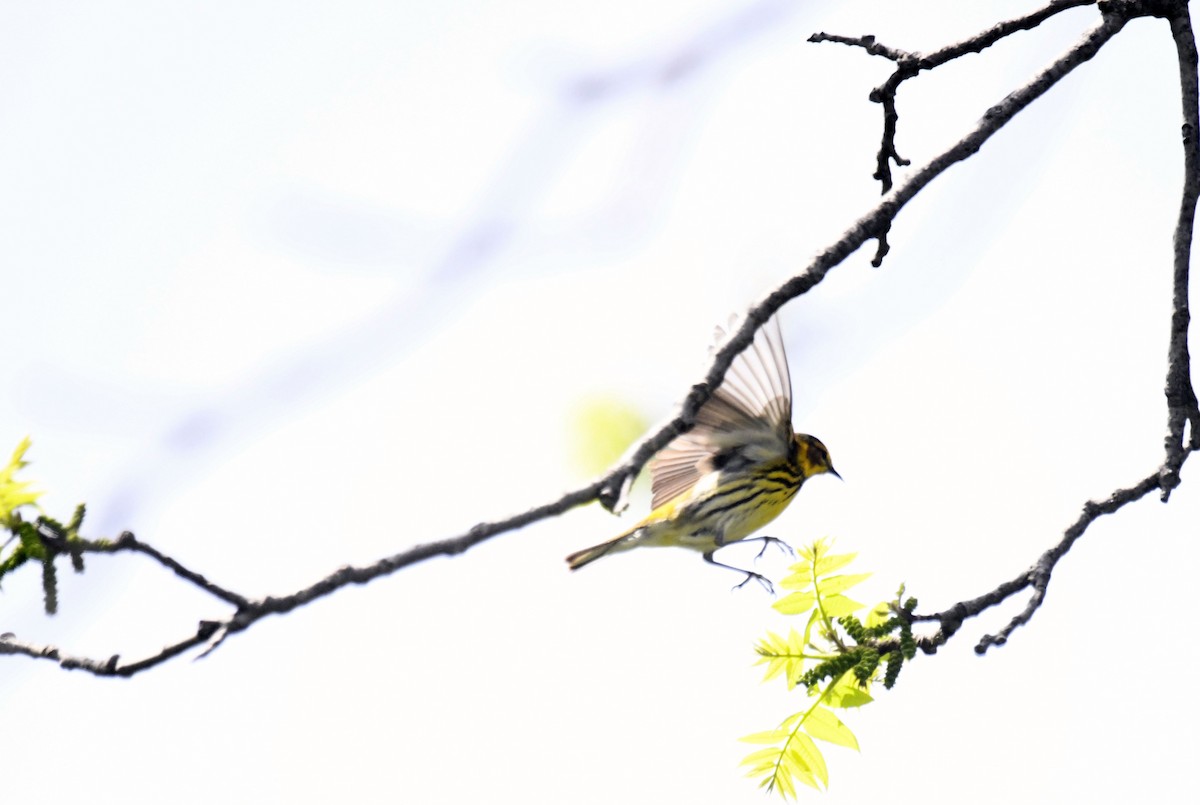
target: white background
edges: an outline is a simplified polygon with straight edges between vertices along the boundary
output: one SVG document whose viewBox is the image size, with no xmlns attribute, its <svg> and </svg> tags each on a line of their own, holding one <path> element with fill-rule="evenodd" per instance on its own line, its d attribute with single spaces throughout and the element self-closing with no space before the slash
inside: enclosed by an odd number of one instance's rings
<svg viewBox="0 0 1200 805">
<path fill-rule="evenodd" d="M 658 420 L 700 375 L 711 326 L 794 273 L 872 204 L 881 109 L 866 99 L 889 65 L 843 46 L 807 44 L 810 32 L 872 33 L 889 45 L 928 51 L 1036 6 L 1032 3 L 556 2 L 7 4 L 0 8 L 0 230 L 7 340 L 0 451 L 32 434 L 31 470 L 51 515 L 88 501 L 87 536 L 112 536 L 127 528 L 220 583 L 251 596 L 290 592 L 349 562 L 362 563 L 556 497 L 583 480 L 570 463 L 572 411 L 594 394 L 609 394 Z M 105 680 L 10 656 L 0 674 L 0 743 L 7 802 L 765 802 L 738 768 L 741 735 L 769 728 L 802 704 L 779 683 L 760 685 L 751 645 L 767 629 L 787 629 L 766 594 L 682 551 L 637 551 L 569 575 L 561 557 L 626 528 L 646 502 L 619 520 L 593 506 L 260 623 L 199 663 L 184 657 L 131 680 Z M 815 478 L 768 532 L 799 544 L 828 533 L 875 575 L 861 597 L 882 601 L 903 581 L 929 611 L 979 594 L 1025 569 L 1075 518 L 1083 503 L 1148 475 L 1161 462 L 1171 240 L 1181 179 L 1177 69 L 1165 22 L 1141 20 L 901 212 L 883 269 L 859 252 L 783 314 L 796 391 L 796 427 L 821 436 L 846 480 Z M 1200 750 L 1190 681 L 1199 655 L 1190 629 L 1200 498 L 1191 465 L 1168 507 L 1151 497 L 1095 525 L 1057 569 L 1045 608 L 1005 646 L 979 659 L 971 648 L 1024 605 L 1023 597 L 965 628 L 938 656 L 908 666 L 896 691 L 846 718 L 863 752 L 830 747 L 831 802 L 1182 801 Z M 91 558 L 82 578 L 62 570 L 61 614 L 44 617 L 35 567 L 4 580 L 0 630 L 93 656 L 142 657 L 228 611 L 139 557 Z M 984 110 L 1073 43 L 1098 14 L 1085 8 L 903 85 L 898 149 L 919 165 L 959 137 Z M 759 565 L 778 579 L 783 561 Z"/>
</svg>

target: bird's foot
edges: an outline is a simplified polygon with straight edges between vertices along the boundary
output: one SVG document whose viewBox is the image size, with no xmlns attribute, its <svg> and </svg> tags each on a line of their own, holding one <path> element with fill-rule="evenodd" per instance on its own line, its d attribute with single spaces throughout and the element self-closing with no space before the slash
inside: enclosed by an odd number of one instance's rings
<svg viewBox="0 0 1200 805">
<path fill-rule="evenodd" d="M 761 574 L 751 571 L 732 568 L 745 574 L 745 578 L 731 589 L 731 591 L 742 588 L 752 580 L 758 582 L 769 594 L 774 595 L 774 588 L 772 582 L 767 578 Z"/>
<path fill-rule="evenodd" d="M 764 544 L 754 559 L 756 561 L 764 555 L 768 547 L 773 544 L 779 546 L 780 550 L 794 557 L 796 554 L 795 550 L 787 543 L 780 539 L 768 536 L 761 536 L 746 541 L 760 541 Z"/>
<path fill-rule="evenodd" d="M 732 571 L 744 574 L 745 578 L 731 589 L 735 590 L 739 589 L 747 584 L 752 580 L 757 581 L 769 593 L 774 595 L 774 587 L 770 580 L 761 574 L 724 564 L 716 561 L 713 557 L 714 551 L 709 551 L 702 555 L 705 561 L 716 566 L 725 568 Z"/>
</svg>

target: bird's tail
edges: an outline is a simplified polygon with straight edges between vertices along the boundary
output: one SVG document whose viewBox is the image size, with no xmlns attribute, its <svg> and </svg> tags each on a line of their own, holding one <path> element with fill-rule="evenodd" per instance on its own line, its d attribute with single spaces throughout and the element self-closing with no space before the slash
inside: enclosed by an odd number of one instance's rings
<svg viewBox="0 0 1200 805">
<path fill-rule="evenodd" d="M 570 570 L 576 570 L 602 557 L 615 550 L 622 550 L 628 547 L 632 547 L 632 538 L 636 536 L 638 529 L 635 528 L 610 540 L 588 548 L 573 553 L 566 557 Z"/>
</svg>

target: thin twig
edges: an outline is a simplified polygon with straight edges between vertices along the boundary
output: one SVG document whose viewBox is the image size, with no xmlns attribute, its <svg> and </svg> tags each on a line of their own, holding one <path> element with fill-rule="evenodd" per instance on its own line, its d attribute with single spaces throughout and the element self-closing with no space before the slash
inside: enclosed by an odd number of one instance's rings
<svg viewBox="0 0 1200 805">
<path fill-rule="evenodd" d="M 822 32 L 811 35 L 808 41 L 812 43 L 833 42 L 864 48 L 870 55 L 880 56 L 896 63 L 895 70 L 884 83 L 870 92 L 869 101 L 881 104 L 883 111 L 883 130 L 873 178 L 881 183 L 881 191 L 884 195 L 894 186 L 890 165 L 907 166 L 911 162 L 899 155 L 895 145 L 898 117 L 896 94 L 902 83 L 924 71 L 931 70 L 950 61 L 971 53 L 978 53 L 1012 34 L 1037 27 L 1050 17 L 1072 8 L 1096 4 L 1097 0 L 1055 0 L 1043 8 L 1024 16 L 999 23 L 972 37 L 939 49 L 927 55 L 895 48 L 878 43 L 873 35 L 867 35 L 855 38 Z M 879 266 L 888 250 L 886 243 L 880 243 L 874 265 Z"/>
<path fill-rule="evenodd" d="M 239 608 L 247 606 L 248 600 L 239 594 L 226 589 L 210 581 L 206 577 L 187 568 L 179 562 L 150 545 L 140 541 L 130 531 L 125 531 L 115 541 L 109 542 L 105 541 L 73 540 L 67 544 L 71 549 L 94 553 L 116 553 L 122 551 L 134 551 L 150 557 L 179 576 L 208 593 Z"/>
<path fill-rule="evenodd" d="M 869 54 L 883 57 L 892 61 L 898 62 L 907 58 L 911 58 L 916 54 L 883 45 L 877 41 L 873 35 L 865 35 L 858 37 L 850 37 L 823 32 L 819 32 L 810 36 L 807 41 L 811 43 L 832 42 L 865 49 Z"/>
<path fill-rule="evenodd" d="M 1026 30 L 1031 30 L 1057 14 L 1074 8 L 1098 4 L 1096 0 L 1054 0 L 1042 8 L 1027 15 L 999 23 L 968 39 L 939 49 L 922 57 L 920 66 L 922 70 L 929 70 L 967 54 L 978 53 L 1011 35 Z M 1143 14 L 1131 13 L 1123 15 L 1127 19 Z"/>
</svg>

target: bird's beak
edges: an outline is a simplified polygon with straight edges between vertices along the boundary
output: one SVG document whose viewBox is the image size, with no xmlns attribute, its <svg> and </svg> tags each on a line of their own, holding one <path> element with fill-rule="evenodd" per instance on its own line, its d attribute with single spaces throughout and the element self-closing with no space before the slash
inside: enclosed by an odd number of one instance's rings
<svg viewBox="0 0 1200 805">
<path fill-rule="evenodd" d="M 831 465 L 827 471 L 827 472 L 840 480 L 844 480 L 840 474 Z"/>
</svg>

